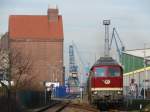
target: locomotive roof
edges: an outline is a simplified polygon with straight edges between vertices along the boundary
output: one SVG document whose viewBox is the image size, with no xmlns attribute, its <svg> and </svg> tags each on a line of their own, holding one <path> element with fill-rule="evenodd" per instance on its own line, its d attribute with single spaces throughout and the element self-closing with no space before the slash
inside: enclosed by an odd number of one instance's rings
<svg viewBox="0 0 150 112">
<path fill-rule="evenodd" d="M 115 60 L 111 57 L 100 57 L 95 63 L 93 66 L 106 65 L 119 65 L 116 60 Z"/>
</svg>

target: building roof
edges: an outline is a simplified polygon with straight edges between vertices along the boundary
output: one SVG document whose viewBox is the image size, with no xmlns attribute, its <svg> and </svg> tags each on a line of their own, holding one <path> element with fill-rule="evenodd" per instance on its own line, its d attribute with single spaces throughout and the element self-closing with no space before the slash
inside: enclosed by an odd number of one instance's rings
<svg viewBox="0 0 150 112">
<path fill-rule="evenodd" d="M 111 57 L 100 57 L 95 63 L 93 66 L 107 65 L 119 65 L 116 60 L 115 60 Z"/>
<path fill-rule="evenodd" d="M 150 48 L 146 48 L 144 51 L 144 49 L 140 49 L 130 50 L 126 50 L 124 53 L 135 56 L 139 57 L 144 58 L 144 53 L 145 51 L 145 55 L 146 59 L 150 59 Z"/>
<path fill-rule="evenodd" d="M 58 20 L 56 21 L 49 21 L 49 17 L 46 15 L 11 15 L 9 18 L 9 37 L 12 39 L 33 39 L 37 40 L 37 39 L 41 40 L 48 39 L 63 39 L 63 29 L 62 16 L 60 15 L 58 15 Z"/>
</svg>

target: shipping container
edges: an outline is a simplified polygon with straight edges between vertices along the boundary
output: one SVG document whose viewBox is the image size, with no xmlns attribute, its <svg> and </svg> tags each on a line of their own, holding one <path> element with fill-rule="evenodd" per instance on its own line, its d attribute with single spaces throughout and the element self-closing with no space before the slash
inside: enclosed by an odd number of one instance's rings
<svg viewBox="0 0 150 112">
<path fill-rule="evenodd" d="M 58 86 L 60 87 L 56 87 L 54 92 L 54 96 L 57 97 L 65 97 L 67 95 L 66 86 Z"/>
</svg>

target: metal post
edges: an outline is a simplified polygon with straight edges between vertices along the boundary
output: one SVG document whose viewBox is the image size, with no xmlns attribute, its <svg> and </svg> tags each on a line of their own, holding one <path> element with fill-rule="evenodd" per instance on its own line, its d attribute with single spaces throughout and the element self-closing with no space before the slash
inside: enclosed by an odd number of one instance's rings
<svg viewBox="0 0 150 112">
<path fill-rule="evenodd" d="M 82 83 L 83 77 L 82 76 L 83 74 L 81 72 L 81 76 L 80 85 L 80 96 L 81 98 L 80 99 L 82 103 L 83 95 L 83 86 L 82 88 L 83 85 L 83 81 Z"/>
<path fill-rule="evenodd" d="M 47 103 L 46 99 L 47 100 L 46 88 L 45 86 L 45 104 Z"/>
<path fill-rule="evenodd" d="M 146 65 L 146 53 L 145 48 L 146 50 L 146 44 L 144 42 L 144 83 L 143 81 L 144 85 L 144 100 L 146 97 L 146 78 L 147 74 Z"/>
<path fill-rule="evenodd" d="M 8 88 L 7 93 L 8 91 L 7 95 L 8 93 L 8 112 L 11 112 L 11 102 L 10 104 L 11 100 L 10 102 L 11 98 L 11 65 L 12 67 L 11 63 L 12 64 L 11 60 L 11 56 L 10 43 L 10 38 L 8 42 L 9 47 L 7 48 L 9 48 L 8 51 L 9 65 L 8 72 L 7 76 L 8 74 L 7 78 L 8 76 Z M 16 103 L 16 97 L 15 99 L 15 103 Z M 16 106 L 17 105 L 15 105 L 15 106 Z"/>
</svg>

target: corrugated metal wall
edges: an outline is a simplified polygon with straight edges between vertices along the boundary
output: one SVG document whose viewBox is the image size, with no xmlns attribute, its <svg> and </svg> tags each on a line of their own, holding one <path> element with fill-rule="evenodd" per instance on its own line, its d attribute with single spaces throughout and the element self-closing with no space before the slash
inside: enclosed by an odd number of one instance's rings
<svg viewBox="0 0 150 112">
<path fill-rule="evenodd" d="M 144 62 L 143 58 L 134 56 L 129 54 L 123 53 L 121 59 L 121 63 L 123 64 L 124 68 L 124 73 L 130 72 L 144 67 L 143 60 Z"/>
<path fill-rule="evenodd" d="M 148 68 L 144 68 L 128 73 L 124 74 L 123 79 L 124 93 L 126 95 L 128 95 L 129 91 L 129 86 L 131 82 L 131 79 L 135 79 L 135 83 L 137 84 L 138 88 L 138 96 L 142 95 L 141 94 L 141 89 L 144 88 L 144 81 L 147 80 L 145 83 L 145 86 L 146 90 L 150 92 L 149 89 L 150 91 L 150 67 L 146 67 Z M 150 98 L 150 96 L 149 97 L 148 95 L 146 96 Z"/>
</svg>

